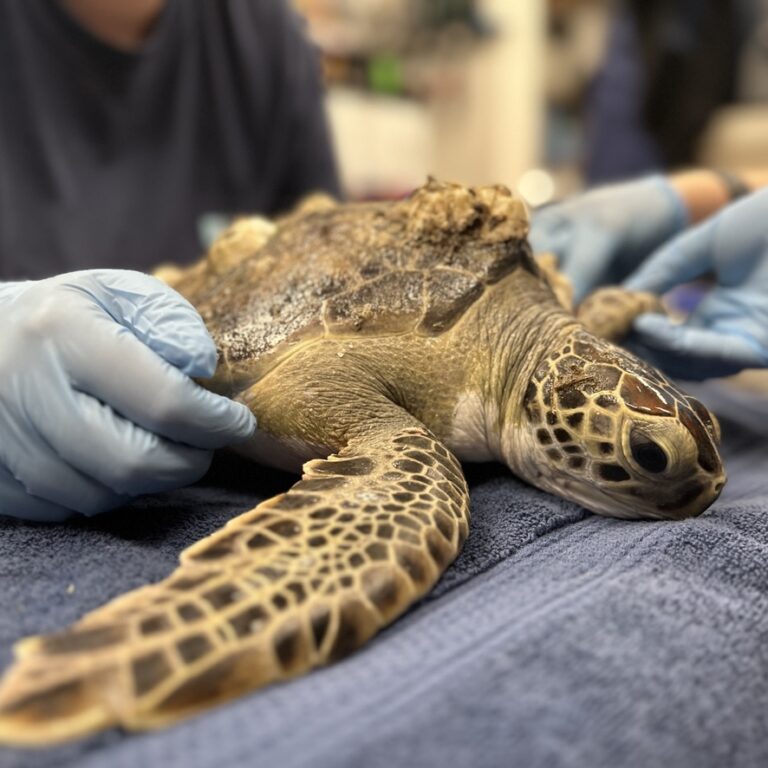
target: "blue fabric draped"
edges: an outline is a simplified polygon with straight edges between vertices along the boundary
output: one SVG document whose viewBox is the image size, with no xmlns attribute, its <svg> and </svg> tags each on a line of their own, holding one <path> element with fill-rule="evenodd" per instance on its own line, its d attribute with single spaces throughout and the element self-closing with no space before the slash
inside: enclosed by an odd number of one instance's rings
<svg viewBox="0 0 768 768">
<path fill-rule="evenodd" d="M 681 522 L 627 522 L 600 518 L 519 482 L 498 466 L 468 467 L 473 506 L 473 529 L 463 553 L 430 596 L 348 660 L 291 682 L 259 691 L 167 730 L 133 735 L 113 730 L 84 741 L 40 752 L 0 750 L 2 768 L 111 768 L 145 766 L 180 768 L 411 766 L 642 767 L 653 765 L 744 768 L 768 763 L 768 402 L 709 387 L 697 393 L 720 414 L 729 484 L 719 501 L 700 518 Z M 291 478 L 222 456 L 208 478 L 192 488 L 148 498 L 98 519 L 50 527 L 0 520 L 0 665 L 10 663 L 12 642 L 21 636 L 55 629 L 124 591 L 163 577 L 174 567 L 180 549 L 291 482 Z"/>
</svg>

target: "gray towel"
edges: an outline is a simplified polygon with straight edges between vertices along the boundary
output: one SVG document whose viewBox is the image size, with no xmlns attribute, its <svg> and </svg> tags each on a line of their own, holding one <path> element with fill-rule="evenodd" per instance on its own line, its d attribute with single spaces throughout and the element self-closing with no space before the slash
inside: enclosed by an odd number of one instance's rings
<svg viewBox="0 0 768 768">
<path fill-rule="evenodd" d="M 496 466 L 470 467 L 474 528 L 462 555 L 429 597 L 360 652 L 341 663 L 245 697 L 171 729 L 132 736 L 114 730 L 77 744 L 40 752 L 0 750 L 0 767 L 221 768 L 256 766 L 352 768 L 358 766 L 527 766 L 587 766 L 766 767 L 768 760 L 768 410 L 765 402 L 744 403 L 713 389 L 700 394 L 723 415 L 724 449 L 731 480 L 720 500 L 699 519 L 675 523 L 622 522 L 600 518 L 520 483 Z M 142 500 L 100 519 L 50 527 L 0 520 L 0 665 L 9 663 L 11 643 L 20 636 L 57 628 L 125 590 L 163 577 L 173 568 L 179 550 L 262 498 L 284 488 L 292 478 L 227 458 L 219 460 L 207 478 L 195 487 Z"/>
</svg>

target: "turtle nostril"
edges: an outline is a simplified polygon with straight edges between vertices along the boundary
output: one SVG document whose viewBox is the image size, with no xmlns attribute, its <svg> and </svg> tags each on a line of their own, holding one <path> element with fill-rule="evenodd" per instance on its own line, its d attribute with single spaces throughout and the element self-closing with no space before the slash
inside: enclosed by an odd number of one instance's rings
<svg viewBox="0 0 768 768">
<path fill-rule="evenodd" d="M 714 490 L 715 494 L 719 494 L 722 490 L 724 486 L 724 482 L 719 482 L 715 485 Z"/>
</svg>

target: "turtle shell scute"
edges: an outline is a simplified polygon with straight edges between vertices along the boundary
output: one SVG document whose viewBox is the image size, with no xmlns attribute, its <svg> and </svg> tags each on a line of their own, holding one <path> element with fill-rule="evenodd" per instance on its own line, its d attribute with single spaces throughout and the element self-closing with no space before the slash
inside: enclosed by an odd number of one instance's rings
<svg viewBox="0 0 768 768">
<path fill-rule="evenodd" d="M 378 336 L 411 332 L 421 335 L 437 335 L 451 328 L 488 287 L 519 268 L 536 271 L 526 240 L 527 217 L 523 203 L 503 187 L 468 188 L 431 181 L 405 200 L 332 205 L 326 201 L 302 207 L 276 221 L 277 228 L 259 250 L 244 257 L 240 264 L 220 275 L 211 270 L 182 281 L 175 287 L 198 309 L 218 346 L 227 377 L 259 376 L 276 365 L 296 344 L 325 336 Z"/>
</svg>

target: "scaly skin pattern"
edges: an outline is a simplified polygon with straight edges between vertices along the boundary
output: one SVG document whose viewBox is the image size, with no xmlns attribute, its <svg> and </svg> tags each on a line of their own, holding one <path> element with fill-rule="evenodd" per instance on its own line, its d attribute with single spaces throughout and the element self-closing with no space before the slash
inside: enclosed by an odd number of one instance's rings
<svg viewBox="0 0 768 768">
<path fill-rule="evenodd" d="M 471 189 L 432 181 L 404 202 L 339 206 L 319 196 L 275 224 L 244 220 L 213 247 L 210 259 L 186 271 L 175 284 L 202 312 L 222 355 L 212 387 L 248 404 L 260 420 L 260 433 L 241 450 L 262 462 L 303 471 L 293 487 L 238 517 L 182 553 L 179 566 L 165 581 L 134 591 L 94 611 L 60 633 L 23 640 L 16 647 L 17 660 L 0 685 L 0 742 L 37 747 L 80 737 L 111 726 L 138 729 L 162 727 L 258 687 L 297 675 L 351 653 L 426 593 L 457 555 L 469 529 L 469 495 L 458 461 L 502 460 L 522 478 L 600 513 L 622 517 L 676 518 L 701 512 L 716 497 L 724 478 L 716 447 L 716 424 L 706 409 L 637 359 L 591 334 L 559 304 L 526 243 L 527 221 L 523 205 L 502 187 Z"/>
</svg>

